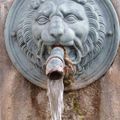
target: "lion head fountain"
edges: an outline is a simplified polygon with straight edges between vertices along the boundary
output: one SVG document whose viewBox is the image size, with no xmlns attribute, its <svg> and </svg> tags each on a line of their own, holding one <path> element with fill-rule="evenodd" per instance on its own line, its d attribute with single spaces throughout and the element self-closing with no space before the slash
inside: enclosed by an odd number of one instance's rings
<svg viewBox="0 0 120 120">
<path fill-rule="evenodd" d="M 110 1 L 111 0 L 30 0 L 15 0 L 9 12 L 6 23 L 5 30 L 5 41 L 7 50 L 10 57 L 13 63 L 22 74 L 29 80 L 33 83 L 43 88 L 47 89 L 47 93 L 49 100 L 51 112 L 51 116 L 52 120 L 61 120 L 62 114 L 64 108 L 63 97 L 64 90 L 74 90 L 82 88 L 100 78 L 110 67 L 117 52 L 118 47 L 119 43 L 119 25 L 116 13 Z"/>
<path fill-rule="evenodd" d="M 72 70 L 65 74 L 64 79 L 68 79 L 72 76 L 75 80 L 70 87 L 70 89 L 77 89 L 83 87 L 99 78 L 99 77 L 105 73 L 105 70 L 109 68 L 115 54 L 111 58 L 110 55 L 106 58 L 106 57 L 112 48 L 113 47 L 105 47 L 111 45 L 112 38 L 114 39 L 112 23 L 108 23 L 108 19 L 104 16 L 109 16 L 113 21 L 117 21 L 116 17 L 115 15 L 112 19 L 112 15 L 110 15 L 108 10 L 104 13 L 105 6 L 101 7 L 97 1 L 91 0 L 32 0 L 28 2 L 26 0 L 16 3 L 20 7 L 14 7 L 15 10 L 14 17 L 18 14 L 19 17 L 14 20 L 12 20 L 10 28 L 12 29 L 12 37 L 11 35 L 12 43 L 15 41 L 15 47 L 12 48 L 15 52 L 11 56 L 13 60 L 18 62 L 17 67 L 24 75 L 26 77 L 35 84 L 44 88 L 46 88 L 46 83 L 45 68 L 46 62 L 50 55 L 53 49 L 57 47 L 62 48 L 64 52 L 64 58 L 63 58 L 65 66 Z M 112 3 L 107 3 L 103 0 L 101 4 L 110 4 Z M 106 64 L 108 60 L 110 60 L 108 65 Z M 101 65 L 104 61 L 106 60 L 105 64 Z M 112 8 L 109 5 L 108 8 Z M 9 15 L 9 19 L 13 19 L 10 17 Z M 23 66 L 22 63 L 26 63 Z M 11 46 L 7 45 L 10 47 L 11 50 Z M 110 43 L 107 42 L 110 41 Z"/>
</svg>

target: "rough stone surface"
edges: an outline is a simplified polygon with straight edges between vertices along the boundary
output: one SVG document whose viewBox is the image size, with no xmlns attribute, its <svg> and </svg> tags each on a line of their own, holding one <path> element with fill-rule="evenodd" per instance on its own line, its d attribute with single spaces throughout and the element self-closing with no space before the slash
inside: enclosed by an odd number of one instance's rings
<svg viewBox="0 0 120 120">
<path fill-rule="evenodd" d="M 12 64 L 9 58 L 5 49 L 4 37 L 3 33 L 4 27 L 5 17 L 8 12 L 9 9 L 12 2 L 12 0 L 3 0 L 5 1 L 0 1 L 0 120 L 50 120 L 49 107 L 48 99 L 47 96 L 46 91 L 33 85 L 24 78 L 15 68 Z M 113 64 L 105 76 L 102 77 L 101 80 L 94 83 L 83 89 L 76 91 L 69 92 L 65 92 L 64 97 L 65 108 L 63 116 L 63 120 L 120 120 L 120 66 L 120 48 L 119 50 L 115 60 Z M 120 1 L 118 0 L 112 0 L 117 11 L 120 18 Z"/>
<path fill-rule="evenodd" d="M 101 97 L 100 108 L 100 119 L 103 120 L 120 120 L 120 100 L 119 102 L 120 98 L 120 66 L 119 68 L 120 64 L 120 49 L 119 47 L 118 53 L 116 57 L 116 59 L 115 59 L 113 64 L 109 70 L 106 74 L 101 80 L 100 87 L 101 85 L 101 94 L 100 99 Z M 118 15 L 119 19 L 120 22 L 120 1 L 118 0 L 112 0 L 113 3 Z"/>
</svg>

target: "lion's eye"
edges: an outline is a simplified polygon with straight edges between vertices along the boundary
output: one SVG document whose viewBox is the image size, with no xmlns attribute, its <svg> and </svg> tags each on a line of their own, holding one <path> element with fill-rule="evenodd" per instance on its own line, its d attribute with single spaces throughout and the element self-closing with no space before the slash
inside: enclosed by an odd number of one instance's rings
<svg viewBox="0 0 120 120">
<path fill-rule="evenodd" d="M 77 22 L 78 21 L 78 17 L 74 16 L 76 15 L 70 14 L 65 17 L 65 21 L 71 24 Z"/>
<path fill-rule="evenodd" d="M 41 25 L 45 24 L 49 21 L 48 17 L 42 15 L 36 18 L 37 23 Z"/>
</svg>

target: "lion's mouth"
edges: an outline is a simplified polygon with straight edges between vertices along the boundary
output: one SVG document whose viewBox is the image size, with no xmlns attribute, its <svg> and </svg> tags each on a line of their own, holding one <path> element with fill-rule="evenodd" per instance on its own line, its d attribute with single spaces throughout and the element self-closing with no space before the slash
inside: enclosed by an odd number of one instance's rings
<svg viewBox="0 0 120 120">
<path fill-rule="evenodd" d="M 64 49 L 65 53 L 65 60 L 66 58 L 66 57 L 70 60 L 72 64 L 76 65 L 76 64 L 80 63 L 81 59 L 81 53 L 79 49 L 75 46 L 69 46 L 55 45 L 51 46 L 45 45 L 43 42 L 42 48 L 38 55 L 42 62 L 45 62 L 48 58 L 50 55 L 51 51 L 53 48 L 54 47 L 62 47 Z"/>
</svg>

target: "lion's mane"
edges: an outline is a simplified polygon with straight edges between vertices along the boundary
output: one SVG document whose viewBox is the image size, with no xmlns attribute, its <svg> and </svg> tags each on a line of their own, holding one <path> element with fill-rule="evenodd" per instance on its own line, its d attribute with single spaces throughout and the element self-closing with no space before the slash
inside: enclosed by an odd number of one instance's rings
<svg viewBox="0 0 120 120">
<path fill-rule="evenodd" d="M 105 37 L 105 25 L 103 17 L 98 7 L 98 5 L 97 7 L 94 0 L 74 0 L 72 1 L 78 2 L 78 3 L 83 5 L 85 9 L 89 22 L 89 26 L 90 28 L 89 33 L 87 39 L 85 43 L 83 43 L 83 52 L 84 54 L 82 59 L 79 65 L 77 66 L 81 66 L 84 67 L 94 59 L 100 52 L 103 46 L 104 41 Z M 24 13 L 22 18 L 21 19 L 17 28 L 17 37 L 18 43 L 24 53 L 31 62 L 36 65 L 37 63 L 37 56 L 38 50 L 40 53 L 40 51 L 37 46 L 34 42 L 34 39 L 32 35 L 32 20 L 37 9 L 34 9 L 29 5 L 25 12 Z"/>
</svg>

